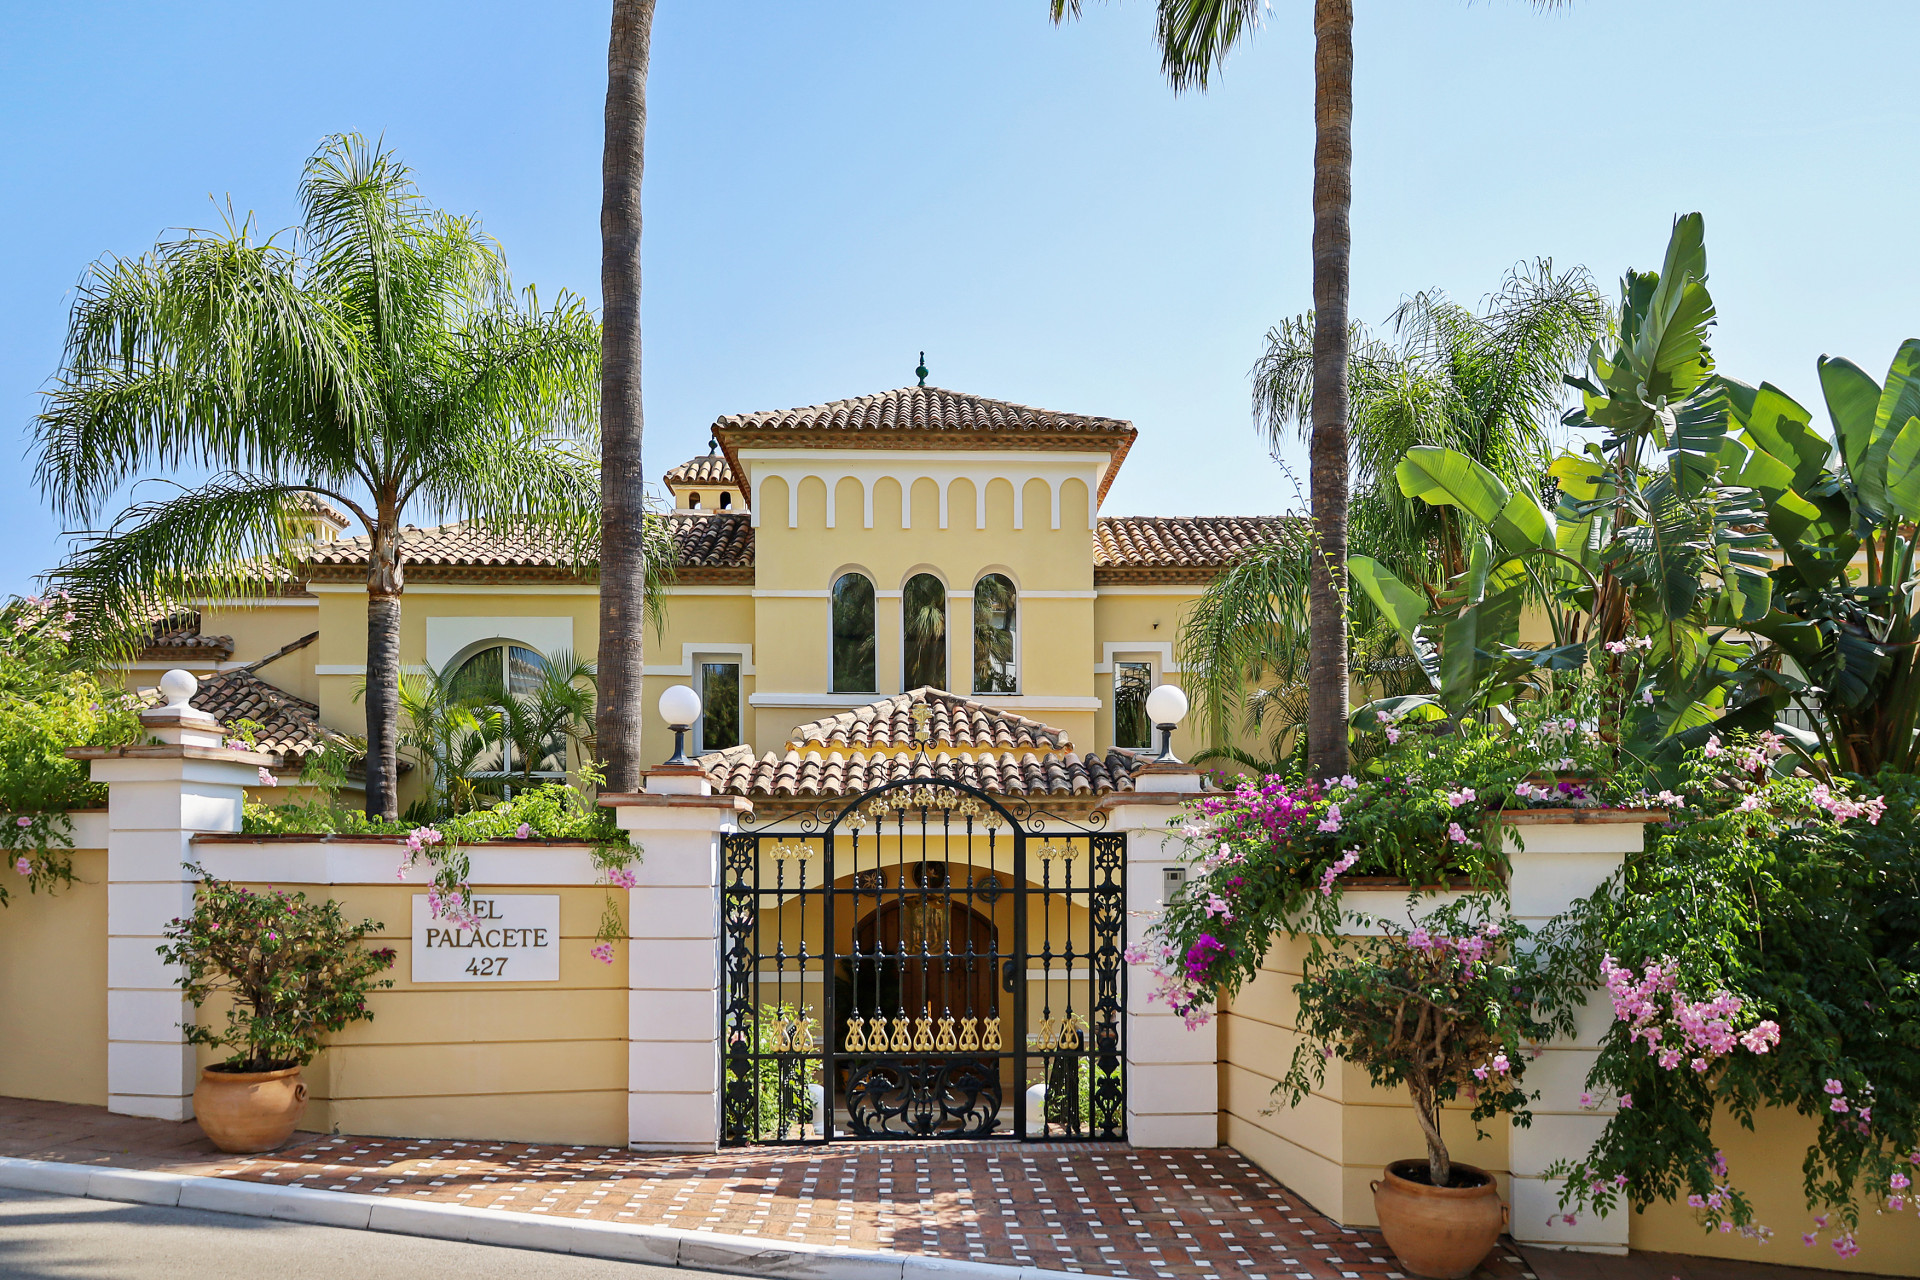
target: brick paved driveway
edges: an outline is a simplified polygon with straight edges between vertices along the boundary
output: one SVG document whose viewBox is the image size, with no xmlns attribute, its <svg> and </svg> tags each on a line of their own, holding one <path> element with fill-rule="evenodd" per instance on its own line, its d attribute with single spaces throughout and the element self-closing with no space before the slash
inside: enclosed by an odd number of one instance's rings
<svg viewBox="0 0 1920 1280">
<path fill-rule="evenodd" d="M 1377 1232 L 1345 1229 L 1316 1212 L 1231 1149 L 1162 1151 L 1103 1144 L 1033 1146 L 1004 1141 L 956 1143 L 837 1143 L 825 1148 L 758 1148 L 699 1156 L 645 1156 L 614 1148 L 297 1135 L 294 1144 L 264 1157 L 235 1157 L 215 1152 L 196 1126 L 110 1115 L 101 1108 L 0 1098 L 0 1155 L 215 1176 L 568 1218 L 651 1224 L 755 1238 L 884 1249 L 1147 1280 L 1402 1280 Z M 1650 1254 L 1623 1258 L 1518 1250 L 1504 1239 L 1475 1280 L 1636 1280 L 1827 1279 L 1795 1268 Z"/>
</svg>

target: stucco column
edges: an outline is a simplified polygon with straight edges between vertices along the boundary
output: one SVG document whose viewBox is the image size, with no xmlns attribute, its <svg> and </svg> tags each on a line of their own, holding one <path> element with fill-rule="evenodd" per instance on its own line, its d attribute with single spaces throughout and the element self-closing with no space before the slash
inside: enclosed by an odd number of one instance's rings
<svg viewBox="0 0 1920 1280">
<path fill-rule="evenodd" d="M 1557 1204 L 1563 1181 L 1546 1179 L 1545 1170 L 1558 1160 L 1576 1158 L 1589 1150 L 1616 1111 L 1611 1096 L 1592 1109 L 1580 1106 L 1586 1078 L 1612 1020 L 1611 1004 L 1603 991 L 1595 990 L 1579 1013 L 1576 1036 L 1534 1046 L 1524 1083 L 1541 1094 L 1532 1104 L 1532 1127 L 1509 1129 L 1511 1236 L 1522 1245 L 1622 1254 L 1628 1252 L 1629 1211 L 1622 1206 L 1605 1218 L 1586 1212 L 1569 1225 Z M 1622 867 L 1626 854 L 1642 849 L 1646 823 L 1664 821 L 1666 814 L 1652 811 L 1569 810 L 1516 813 L 1505 816 L 1512 914 L 1534 931 L 1595 890 Z"/>
<path fill-rule="evenodd" d="M 629 1146 L 637 1150 L 699 1153 L 718 1150 L 720 1131 L 720 891 L 723 839 L 737 829 L 738 814 L 751 808 L 745 798 L 715 795 L 700 768 L 661 766 L 648 773 L 644 792 L 601 795 L 600 803 L 614 809 L 619 823 L 642 852 L 630 896 L 628 960 Z"/>
<path fill-rule="evenodd" d="M 108 1107 L 116 1113 L 180 1121 L 192 1118 L 192 1093 L 199 1072 L 182 1027 L 195 1016 L 177 984 L 179 968 L 163 964 L 157 953 L 167 923 L 193 910 L 194 880 L 184 865 L 192 859 L 191 839 L 198 832 L 239 832 L 246 787 L 257 782 L 259 769 L 280 764 L 278 755 L 225 749 L 222 728 L 212 717 L 185 704 L 195 686 L 185 672 L 169 672 L 165 678 L 175 702 L 141 713 L 144 730 L 163 745 L 73 749 L 71 757 L 90 761 L 91 778 L 108 784 Z"/>
<path fill-rule="evenodd" d="M 1213 1020 L 1191 1030 L 1165 1003 L 1149 999 L 1155 984 L 1149 965 L 1128 965 L 1125 1074 L 1128 1142 L 1138 1147 L 1211 1148 L 1219 1144 L 1218 1028 Z M 1171 833 L 1185 818 L 1182 805 L 1202 788 L 1199 772 L 1183 765 L 1150 765 L 1135 775 L 1135 791 L 1111 795 L 1101 806 L 1108 812 L 1108 829 L 1127 833 L 1127 935 L 1130 946 L 1138 946 L 1162 908 L 1166 869 L 1180 864 L 1185 845 Z"/>
</svg>

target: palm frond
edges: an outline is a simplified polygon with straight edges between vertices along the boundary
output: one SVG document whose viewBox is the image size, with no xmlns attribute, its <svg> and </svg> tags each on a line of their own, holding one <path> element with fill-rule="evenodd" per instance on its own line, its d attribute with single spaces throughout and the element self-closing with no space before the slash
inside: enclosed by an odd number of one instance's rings
<svg viewBox="0 0 1920 1280">
<path fill-rule="evenodd" d="M 80 547 L 46 577 L 50 588 L 72 594 L 80 644 L 117 650 L 185 600 L 208 598 L 259 598 L 271 593 L 283 581 L 308 545 L 303 530 L 302 489 L 229 472 L 195 489 L 180 489 L 172 498 L 132 504 L 108 530 L 84 535 Z"/>
</svg>

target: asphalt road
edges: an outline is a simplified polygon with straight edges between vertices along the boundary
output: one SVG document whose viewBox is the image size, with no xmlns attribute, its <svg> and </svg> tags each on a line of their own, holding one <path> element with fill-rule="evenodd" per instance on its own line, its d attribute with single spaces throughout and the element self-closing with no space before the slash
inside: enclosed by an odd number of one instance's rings
<svg viewBox="0 0 1920 1280">
<path fill-rule="evenodd" d="M 183 1209 L 54 1196 L 0 1189 L 0 1277 L 40 1280 L 260 1280 L 416 1280 L 420 1277 L 456 1277 L 460 1280 L 707 1280 L 709 1273 L 349 1229 L 332 1228 Z"/>
</svg>

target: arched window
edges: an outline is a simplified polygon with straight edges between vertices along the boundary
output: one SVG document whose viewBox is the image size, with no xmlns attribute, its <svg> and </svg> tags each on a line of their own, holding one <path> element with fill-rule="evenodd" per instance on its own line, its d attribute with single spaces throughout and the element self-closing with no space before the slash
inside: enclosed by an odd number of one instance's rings
<svg viewBox="0 0 1920 1280">
<path fill-rule="evenodd" d="M 944 584 L 931 574 L 918 574 L 908 580 L 902 594 L 905 688 L 909 690 L 923 686 L 945 689 L 947 685 L 946 642 L 947 636 L 946 593 Z"/>
<path fill-rule="evenodd" d="M 832 654 L 831 689 L 837 693 L 877 693 L 875 658 L 876 650 L 875 590 L 871 581 L 859 573 L 847 573 L 835 581 L 832 591 Z"/>
<path fill-rule="evenodd" d="M 973 693 L 1012 694 L 1018 692 L 1016 591 L 1010 580 L 1002 575 L 989 573 L 976 583 L 973 596 Z"/>
<path fill-rule="evenodd" d="M 498 705 L 500 691 L 526 699 L 540 693 L 549 665 L 546 658 L 536 650 L 506 641 L 477 650 L 459 664 L 452 679 L 451 692 L 456 701 Z M 509 736 L 490 747 L 477 763 L 479 772 L 521 773 L 526 768 Z M 545 739 L 541 756 L 532 772 L 537 776 L 565 777 L 567 762 L 567 738 L 562 732 Z"/>
</svg>

